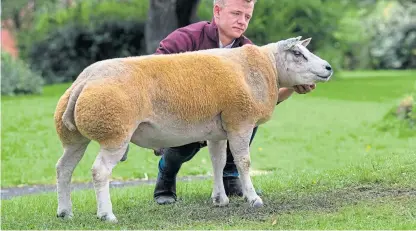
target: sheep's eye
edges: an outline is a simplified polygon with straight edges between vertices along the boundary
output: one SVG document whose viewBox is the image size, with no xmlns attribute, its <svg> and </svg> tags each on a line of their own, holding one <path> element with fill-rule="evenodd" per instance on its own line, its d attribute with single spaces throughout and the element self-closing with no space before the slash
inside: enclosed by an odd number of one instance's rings
<svg viewBox="0 0 416 231">
<path fill-rule="evenodd" d="M 293 50 L 293 54 L 296 56 L 300 56 L 301 54 L 302 53 L 296 50 L 294 52 Z"/>
</svg>

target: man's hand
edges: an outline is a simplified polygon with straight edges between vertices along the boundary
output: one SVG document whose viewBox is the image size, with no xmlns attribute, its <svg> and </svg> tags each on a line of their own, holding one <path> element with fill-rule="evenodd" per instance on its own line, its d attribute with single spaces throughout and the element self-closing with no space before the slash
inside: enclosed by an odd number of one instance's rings
<svg viewBox="0 0 416 231">
<path fill-rule="evenodd" d="M 316 84 L 311 84 L 313 85 L 298 85 L 294 86 L 294 90 L 299 94 L 305 94 L 310 92 L 316 88 Z"/>
</svg>

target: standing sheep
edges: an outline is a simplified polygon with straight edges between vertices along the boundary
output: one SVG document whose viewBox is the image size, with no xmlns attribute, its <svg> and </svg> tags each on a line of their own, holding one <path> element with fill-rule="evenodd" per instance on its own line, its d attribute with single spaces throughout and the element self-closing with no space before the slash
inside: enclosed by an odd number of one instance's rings
<svg viewBox="0 0 416 231">
<path fill-rule="evenodd" d="M 277 103 L 279 87 L 293 87 L 294 85 L 328 81 L 332 74 L 331 65 L 308 51 L 306 47 L 311 39 L 300 41 L 300 36 L 262 46 L 248 45 L 233 49 L 215 49 L 167 55 L 150 55 L 138 57 L 118 58 L 97 62 L 86 68 L 58 102 L 55 114 L 56 129 L 65 151 L 56 166 L 58 202 L 57 216 L 62 217 L 72 217 L 72 205 L 70 197 L 70 184 L 73 171 L 83 155 L 90 141 L 95 139 L 100 145 L 100 150 L 92 167 L 92 174 L 97 203 L 97 215 L 101 220 L 118 221 L 113 213 L 109 190 L 109 180 L 112 170 L 122 157 L 130 141 L 141 147 L 152 149 L 182 145 L 194 142 L 207 140 L 213 168 L 214 185 L 212 195 L 213 203 L 218 206 L 228 205 L 229 200 L 225 193 L 222 177 L 222 173 L 226 160 L 226 146 L 228 141 L 241 177 L 244 195 L 252 207 L 259 207 L 263 205 L 262 200 L 256 193 L 249 175 L 250 165 L 249 140 L 254 127 L 269 120 Z"/>
</svg>

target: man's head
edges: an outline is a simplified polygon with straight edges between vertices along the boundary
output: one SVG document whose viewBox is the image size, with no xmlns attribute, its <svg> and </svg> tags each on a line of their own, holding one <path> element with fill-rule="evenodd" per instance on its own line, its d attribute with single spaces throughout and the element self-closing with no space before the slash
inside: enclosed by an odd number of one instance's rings
<svg viewBox="0 0 416 231">
<path fill-rule="evenodd" d="M 241 36 L 246 30 L 248 26 L 250 20 L 253 14 L 254 6 L 256 0 L 214 0 L 214 4 L 213 11 L 215 23 L 217 24 L 219 30 L 222 35 L 233 40 Z"/>
</svg>

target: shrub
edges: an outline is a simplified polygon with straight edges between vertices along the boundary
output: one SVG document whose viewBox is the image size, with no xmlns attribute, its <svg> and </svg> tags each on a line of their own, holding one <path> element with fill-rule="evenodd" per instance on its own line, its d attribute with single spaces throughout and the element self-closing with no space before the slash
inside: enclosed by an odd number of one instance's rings
<svg viewBox="0 0 416 231">
<path fill-rule="evenodd" d="M 72 81 L 87 66 L 94 62 L 104 59 L 143 54 L 144 47 L 144 23 L 146 19 L 148 7 L 148 0 L 131 0 L 127 1 L 113 0 L 91 0 L 89 1 L 79 1 L 72 7 L 66 8 L 60 7 L 56 4 L 47 5 L 36 13 L 33 24 L 30 28 L 19 32 L 18 37 L 21 58 L 28 62 L 34 70 L 40 72 L 44 78 L 46 84 Z"/>
<path fill-rule="evenodd" d="M 47 84 L 73 81 L 84 68 L 93 63 L 105 59 L 139 55 L 144 54 L 145 50 L 144 43 L 144 23 L 136 21 L 126 20 L 127 21 L 115 20 L 113 21 L 104 21 L 96 25 L 92 28 L 76 23 L 72 23 L 56 30 L 43 40 L 34 44 L 28 53 L 28 60 L 34 69 L 42 73 L 45 79 Z"/>
<path fill-rule="evenodd" d="M 40 75 L 32 71 L 26 63 L 19 59 L 15 59 L 7 53 L 1 51 L 1 69 L 2 73 L 1 82 L 1 94 L 4 95 L 32 94 L 38 94 L 42 92 L 42 88 L 44 81 Z"/>
<path fill-rule="evenodd" d="M 31 27 L 26 30 L 20 32 L 18 36 L 20 53 L 24 59 L 35 43 L 45 40 L 52 33 L 69 24 L 76 24 L 85 27 L 93 27 L 104 20 L 109 21 L 121 20 L 124 21 L 134 20 L 139 21 L 145 21 L 147 16 L 148 6 L 148 0 L 131 0 L 127 1 L 113 0 L 90 0 L 86 1 L 78 1 L 74 6 L 67 8 L 60 6 L 60 4 L 45 4 L 42 8 L 37 10 Z"/>
<path fill-rule="evenodd" d="M 416 27 L 415 23 L 416 19 L 416 5 L 409 2 L 385 1 L 380 1 L 374 11 L 365 21 L 366 28 L 372 35 L 370 47 L 370 54 L 372 58 L 372 64 L 375 69 L 403 69 L 416 68 Z"/>
<path fill-rule="evenodd" d="M 394 133 L 400 137 L 416 136 L 416 90 L 415 93 L 409 95 L 403 98 L 399 104 L 387 112 L 382 121 L 379 125 L 377 125 L 378 129 L 382 131 Z"/>
</svg>

